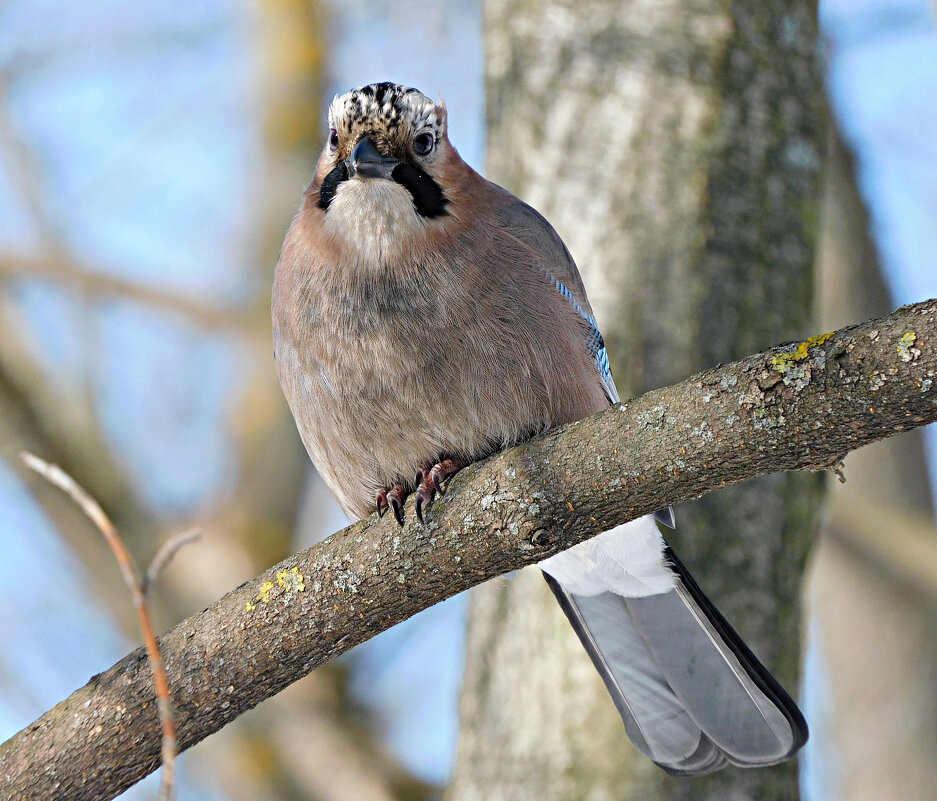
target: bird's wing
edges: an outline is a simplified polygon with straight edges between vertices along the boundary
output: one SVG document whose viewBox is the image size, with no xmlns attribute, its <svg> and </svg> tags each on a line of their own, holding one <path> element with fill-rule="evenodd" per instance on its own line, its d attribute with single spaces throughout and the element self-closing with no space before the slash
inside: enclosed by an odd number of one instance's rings
<svg viewBox="0 0 937 801">
<path fill-rule="evenodd" d="M 539 254 L 545 265 L 544 273 L 546 278 L 563 297 L 574 306 L 584 322 L 586 345 L 594 359 L 596 368 L 610 403 L 618 403 L 620 397 L 612 376 L 605 343 L 592 312 L 580 273 L 567 247 L 550 223 L 537 210 L 511 195 L 511 201 L 499 210 L 499 222 L 507 232 Z M 673 510 L 669 507 L 656 513 L 657 520 L 671 529 L 675 528 Z"/>
<path fill-rule="evenodd" d="M 548 221 L 532 207 L 510 195 L 510 201 L 498 210 L 498 221 L 504 229 L 542 256 L 545 263 L 549 265 L 553 276 L 568 288 L 570 295 L 588 315 L 592 315 L 592 310 L 587 297 L 582 279 L 571 255 L 559 235 Z"/>
<path fill-rule="evenodd" d="M 612 377 L 604 340 L 593 315 L 580 274 L 572 257 L 562 240 L 547 220 L 530 206 L 516 199 L 498 210 L 498 221 L 505 232 L 514 237 L 539 255 L 544 277 L 576 310 L 582 319 L 585 344 L 593 358 L 600 378 L 610 403 L 618 403 L 619 395 Z"/>
</svg>

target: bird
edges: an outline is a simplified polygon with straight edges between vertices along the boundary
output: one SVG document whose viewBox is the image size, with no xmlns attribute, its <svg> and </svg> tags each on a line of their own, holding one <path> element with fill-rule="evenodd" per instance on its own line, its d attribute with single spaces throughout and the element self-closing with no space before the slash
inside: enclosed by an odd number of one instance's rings
<svg viewBox="0 0 937 801">
<path fill-rule="evenodd" d="M 277 375 L 312 463 L 351 520 L 391 512 L 403 526 L 408 496 L 415 495 L 414 513 L 421 524 L 447 480 L 462 467 L 562 424 L 589 416 L 619 402 L 605 346 L 575 262 L 560 236 L 540 213 L 466 164 L 449 140 L 447 106 L 410 87 L 382 81 L 335 96 L 328 110 L 328 137 L 281 250 L 271 295 Z M 699 777 L 727 766 L 770 766 L 793 756 L 808 739 L 807 723 L 794 701 L 756 657 L 705 594 L 665 540 L 658 522 L 673 528 L 671 509 L 623 524 L 538 563 L 545 578 L 605 684 L 635 747 L 669 774 Z"/>
</svg>

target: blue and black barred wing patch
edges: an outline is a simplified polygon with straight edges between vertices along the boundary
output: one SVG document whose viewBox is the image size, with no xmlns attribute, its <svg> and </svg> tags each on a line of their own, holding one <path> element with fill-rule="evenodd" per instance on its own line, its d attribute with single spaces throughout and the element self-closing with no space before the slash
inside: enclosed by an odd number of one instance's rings
<svg viewBox="0 0 937 801">
<path fill-rule="evenodd" d="M 611 403 L 619 402 L 619 396 L 612 377 L 606 348 L 603 337 L 597 325 L 595 318 L 584 310 L 567 287 L 560 281 L 551 275 L 550 279 L 555 288 L 575 309 L 586 324 L 588 333 L 587 346 L 602 380 L 607 395 Z"/>
</svg>

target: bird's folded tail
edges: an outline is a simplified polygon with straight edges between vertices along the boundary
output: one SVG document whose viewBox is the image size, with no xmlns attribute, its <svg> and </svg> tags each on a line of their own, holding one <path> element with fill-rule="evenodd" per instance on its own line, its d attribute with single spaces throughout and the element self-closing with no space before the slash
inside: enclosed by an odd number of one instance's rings
<svg viewBox="0 0 937 801">
<path fill-rule="evenodd" d="M 768 766 L 792 756 L 807 740 L 807 725 L 797 705 L 754 655 L 701 590 L 674 553 L 667 546 L 665 555 L 677 578 L 671 591 L 640 597 L 623 597 L 610 591 L 588 596 L 569 593 L 549 574 L 543 574 L 602 677 L 622 717 L 628 735 L 638 749 L 670 774 L 689 776 L 708 774 L 730 763 L 742 767 Z"/>
</svg>

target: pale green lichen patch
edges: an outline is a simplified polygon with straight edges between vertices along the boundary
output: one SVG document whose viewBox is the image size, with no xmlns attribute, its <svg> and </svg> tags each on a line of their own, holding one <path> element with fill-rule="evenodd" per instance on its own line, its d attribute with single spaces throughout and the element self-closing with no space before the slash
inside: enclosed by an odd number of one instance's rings
<svg viewBox="0 0 937 801">
<path fill-rule="evenodd" d="M 823 344 L 831 338 L 835 332 L 831 332 L 824 334 L 811 337 L 800 343 L 797 347 L 792 350 L 783 352 L 771 358 L 771 364 L 778 372 L 783 375 L 789 371 L 797 363 L 806 359 L 812 349 Z"/>
<path fill-rule="evenodd" d="M 638 420 L 641 425 L 647 428 L 651 428 L 658 431 L 662 429 L 668 409 L 667 405 L 657 405 L 649 409 L 641 412 L 638 416 Z"/>
<path fill-rule="evenodd" d="M 356 573 L 350 570 L 340 569 L 335 572 L 332 584 L 336 589 L 340 593 L 348 592 L 353 593 L 357 593 L 360 580 Z"/>
<path fill-rule="evenodd" d="M 287 592 L 301 592 L 305 591 L 305 583 L 304 578 L 295 565 L 293 568 L 276 573 L 276 580 L 279 587 Z"/>
<path fill-rule="evenodd" d="M 704 420 L 700 425 L 692 430 L 692 435 L 708 443 L 714 441 L 715 436 L 709 424 Z"/>
<path fill-rule="evenodd" d="M 305 581 L 303 576 L 299 571 L 297 566 L 292 568 L 277 572 L 275 576 L 275 581 L 267 581 L 261 585 L 255 598 L 245 603 L 247 611 L 253 611 L 259 602 L 265 604 L 269 602 L 275 590 L 279 589 L 286 596 L 292 593 L 305 591 Z"/>
<path fill-rule="evenodd" d="M 900 359 L 904 362 L 909 362 L 917 358 L 920 354 L 920 349 L 913 346 L 918 338 L 916 333 L 912 331 L 908 331 L 899 338 L 897 345 L 897 352 Z"/>
</svg>

